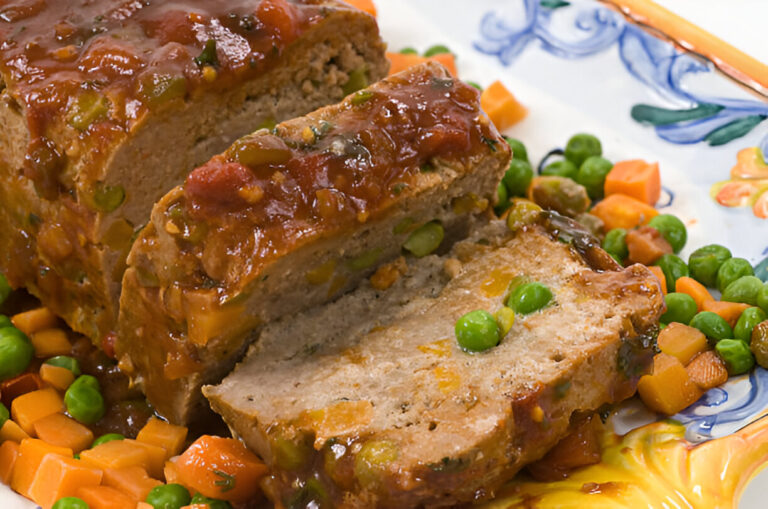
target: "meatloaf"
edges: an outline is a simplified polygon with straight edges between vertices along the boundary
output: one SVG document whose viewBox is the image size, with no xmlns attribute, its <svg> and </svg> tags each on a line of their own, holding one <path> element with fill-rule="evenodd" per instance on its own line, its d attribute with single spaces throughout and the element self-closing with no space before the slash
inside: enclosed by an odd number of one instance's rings
<svg viewBox="0 0 768 509">
<path fill-rule="evenodd" d="M 544 212 L 540 222 L 513 234 L 501 232 L 498 224 L 457 245 L 446 263 L 454 277 L 443 285 L 439 260 L 414 265 L 386 292 L 366 286 L 331 304 L 268 325 L 243 362 L 219 386 L 205 386 L 204 393 L 232 430 L 272 466 L 267 490 L 280 507 L 360 507 L 400 508 L 446 506 L 487 498 L 524 465 L 539 458 L 568 432 L 571 417 L 629 397 L 653 356 L 654 332 L 665 303 L 657 281 L 646 267 L 637 265 L 621 270 L 587 234 L 559 216 Z M 510 283 L 526 277 L 546 284 L 554 295 L 554 303 L 539 312 L 519 316 L 497 346 L 480 353 L 468 353 L 457 345 L 453 325 L 464 314 L 479 308 L 494 313 L 503 307 Z"/>
<path fill-rule="evenodd" d="M 0 269 L 16 287 L 25 286 L 76 330 L 100 343 L 115 329 L 120 283 L 127 253 L 134 235 L 148 222 L 152 204 L 193 170 L 242 135 L 335 102 L 385 75 L 388 67 L 374 18 L 335 0 L 186 0 L 179 2 L 108 0 L 81 2 L 35 0 L 0 4 L 0 232 Z"/>
<path fill-rule="evenodd" d="M 510 149 L 480 109 L 476 89 L 453 79 L 441 65 L 430 63 L 403 72 L 349 96 L 341 103 L 245 137 L 189 175 L 184 184 L 165 195 L 153 209 L 151 223 L 143 230 L 131 249 L 121 297 L 117 352 L 121 368 L 133 376 L 158 411 L 173 422 L 185 423 L 202 399 L 200 385 L 217 381 L 228 373 L 265 323 L 335 298 L 354 287 L 380 265 L 400 256 L 403 245 L 415 234 L 437 249 L 466 232 L 476 217 L 485 217 L 499 180 L 509 163 Z"/>
</svg>

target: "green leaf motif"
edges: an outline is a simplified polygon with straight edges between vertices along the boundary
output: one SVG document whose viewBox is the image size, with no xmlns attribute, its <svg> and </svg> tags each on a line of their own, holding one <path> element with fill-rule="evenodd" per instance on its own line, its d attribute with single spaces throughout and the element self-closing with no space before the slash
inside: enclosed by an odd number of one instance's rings
<svg viewBox="0 0 768 509">
<path fill-rule="evenodd" d="M 707 135 L 704 139 L 712 146 L 719 146 L 746 135 L 755 127 L 768 117 L 765 115 L 750 115 L 729 123 L 714 130 Z"/>
<path fill-rule="evenodd" d="M 570 2 L 563 0 L 540 0 L 540 6 L 544 8 L 551 9 L 556 9 L 562 7 L 569 6 Z"/>
<path fill-rule="evenodd" d="M 635 121 L 656 126 L 665 125 L 711 117 L 721 111 L 725 107 L 715 104 L 702 103 L 695 107 L 690 109 L 675 110 L 663 108 L 645 104 L 638 104 L 634 106 L 631 111 L 631 116 Z"/>
</svg>

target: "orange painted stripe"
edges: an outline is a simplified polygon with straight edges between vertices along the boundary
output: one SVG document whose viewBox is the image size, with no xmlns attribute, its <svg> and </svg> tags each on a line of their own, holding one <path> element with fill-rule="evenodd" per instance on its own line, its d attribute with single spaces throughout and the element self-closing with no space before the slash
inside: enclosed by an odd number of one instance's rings
<svg viewBox="0 0 768 509">
<path fill-rule="evenodd" d="M 614 6 L 633 21 L 642 23 L 658 30 L 682 47 L 702 55 L 712 61 L 718 69 L 763 95 L 768 95 L 768 66 L 694 24 L 650 0 L 602 0 Z"/>
</svg>

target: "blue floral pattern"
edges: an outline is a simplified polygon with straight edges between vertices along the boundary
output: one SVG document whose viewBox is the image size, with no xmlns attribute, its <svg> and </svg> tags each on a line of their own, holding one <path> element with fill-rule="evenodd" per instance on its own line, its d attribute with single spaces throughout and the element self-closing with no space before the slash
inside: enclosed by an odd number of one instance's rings
<svg viewBox="0 0 768 509">
<path fill-rule="evenodd" d="M 524 0 L 525 20 L 518 26 L 512 26 L 494 12 L 487 13 L 483 18 L 480 29 L 481 39 L 474 44 L 479 52 L 498 57 L 502 65 L 509 66 L 530 43 L 538 41 L 547 52 L 562 58 L 579 58 L 592 55 L 618 44 L 621 61 L 632 76 L 652 89 L 676 108 L 670 109 L 644 104 L 634 105 L 631 115 L 638 122 L 653 125 L 658 136 L 672 143 L 683 144 L 706 142 L 712 145 L 720 145 L 745 135 L 768 117 L 768 104 L 761 101 L 699 95 L 688 91 L 683 84 L 684 77 L 712 71 L 712 66 L 655 37 L 636 25 L 627 22 L 620 14 L 591 1 L 578 3 L 579 9 L 575 18 L 575 28 L 585 36 L 577 40 L 567 40 L 555 34 L 550 27 L 553 15 L 567 6 L 577 7 L 565 2 L 554 3 L 547 0 Z M 764 153 L 768 153 L 768 135 L 760 142 Z"/>
</svg>

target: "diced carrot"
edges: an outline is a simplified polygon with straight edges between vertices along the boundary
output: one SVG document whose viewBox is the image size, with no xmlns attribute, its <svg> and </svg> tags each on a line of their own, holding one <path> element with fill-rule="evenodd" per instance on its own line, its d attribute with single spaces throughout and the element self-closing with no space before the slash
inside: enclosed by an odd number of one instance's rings
<svg viewBox="0 0 768 509">
<path fill-rule="evenodd" d="M 74 380 L 74 373 L 70 370 L 64 367 L 43 363 L 40 367 L 40 378 L 52 386 L 61 391 L 65 391 Z"/>
<path fill-rule="evenodd" d="M 524 119 L 527 114 L 527 110 L 503 84 L 499 81 L 495 81 L 481 92 L 481 107 L 491 120 L 498 130 L 502 131 L 516 124 Z"/>
<path fill-rule="evenodd" d="M 29 497 L 29 489 L 41 462 L 47 454 L 57 454 L 67 457 L 72 457 L 73 451 L 67 448 L 54 446 L 38 439 L 29 438 L 21 441 L 19 451 L 19 455 L 14 468 L 11 480 L 11 485 L 12 489 L 24 496 Z"/>
<path fill-rule="evenodd" d="M 2 402 L 6 407 L 10 407 L 15 398 L 22 395 L 36 390 L 41 389 L 45 386 L 39 375 L 35 373 L 27 372 L 5 381 L 0 384 L 0 392 L 2 396 Z"/>
<path fill-rule="evenodd" d="M 0 483 L 7 484 L 10 482 L 14 467 L 19 454 L 19 443 L 9 440 L 0 444 Z"/>
<path fill-rule="evenodd" d="M 56 327 L 58 320 L 56 316 L 46 307 L 41 307 L 14 315 L 11 319 L 14 326 L 29 336 L 39 331 Z"/>
<path fill-rule="evenodd" d="M 667 293 L 666 278 L 661 267 L 655 266 L 649 266 L 647 267 L 654 275 L 659 281 L 663 294 L 666 295 Z"/>
<path fill-rule="evenodd" d="M 376 18 L 377 14 L 376 8 L 372 0 L 344 0 L 349 4 L 358 9 L 369 14 Z"/>
<path fill-rule="evenodd" d="M 15 422 L 11 419 L 8 419 L 0 429 L 0 442 L 13 441 L 20 443 L 24 439 L 29 438 L 29 435 Z"/>
<path fill-rule="evenodd" d="M 42 418 L 55 413 L 64 412 L 65 408 L 62 398 L 56 390 L 52 388 L 47 388 L 27 393 L 14 399 L 11 408 L 11 414 L 13 418 L 25 432 L 32 436 L 35 432 L 34 427 L 34 422 Z"/>
<path fill-rule="evenodd" d="M 728 322 L 731 327 L 735 326 L 743 311 L 752 306 L 744 303 L 736 303 L 732 302 L 711 300 L 712 301 L 705 301 L 702 306 L 702 311 L 709 311 L 714 312 L 719 315 Z"/>
<path fill-rule="evenodd" d="M 93 434 L 90 429 L 62 413 L 55 413 L 34 421 L 34 427 L 37 437 L 53 445 L 70 448 L 77 453 L 90 446 L 94 438 Z"/>
<path fill-rule="evenodd" d="M 652 375 L 643 375 L 638 383 L 638 392 L 643 402 L 652 410 L 669 415 L 675 414 L 701 398 L 702 392 L 699 388 L 690 378 L 684 366 L 676 357 L 663 353 L 659 353 L 654 358 Z"/>
<path fill-rule="evenodd" d="M 171 460 L 165 462 L 163 471 L 165 482 L 169 484 L 178 483 L 179 479 L 178 468 L 175 461 L 169 461 Z"/>
<path fill-rule="evenodd" d="M 693 298 L 697 305 L 698 310 L 702 311 L 705 302 L 714 300 L 714 298 L 709 292 L 706 287 L 691 277 L 684 276 L 677 279 L 676 284 L 676 291 L 687 294 Z"/>
<path fill-rule="evenodd" d="M 389 76 L 395 74 L 414 66 L 431 60 L 440 63 L 449 71 L 452 76 L 457 76 L 457 71 L 454 54 L 448 53 L 435 54 L 431 57 L 425 57 L 412 53 L 405 54 L 401 53 L 394 53 L 388 52 L 387 57 L 390 62 Z"/>
<path fill-rule="evenodd" d="M 627 246 L 629 253 L 628 259 L 630 263 L 639 263 L 647 265 L 651 265 L 663 255 L 669 253 L 674 253 L 671 246 L 656 228 L 649 226 L 643 226 L 637 229 L 630 230 L 625 237 Z"/>
<path fill-rule="evenodd" d="M 126 440 L 114 440 L 96 446 L 90 449 L 86 449 L 79 454 L 82 461 L 90 465 L 104 470 L 111 469 L 117 469 L 135 466 L 139 466 L 146 469 L 149 462 L 148 453 L 144 448 L 136 447 L 131 443 L 126 443 Z"/>
<path fill-rule="evenodd" d="M 593 415 L 586 419 L 572 430 L 562 439 L 541 459 L 527 466 L 528 470 L 537 481 L 552 481 L 565 478 L 571 470 L 600 462 L 601 456 L 600 440 L 603 432 L 599 417 Z"/>
<path fill-rule="evenodd" d="M 88 486 L 98 486 L 101 482 L 103 471 L 86 466 L 80 461 L 73 458 L 49 453 L 42 458 L 29 489 L 29 496 L 44 509 L 50 509 L 59 498 L 76 496 L 80 488 Z"/>
<path fill-rule="evenodd" d="M 135 466 L 118 469 L 108 469 L 104 471 L 103 484 L 116 489 L 136 501 L 144 500 L 151 489 L 162 484 L 159 480 L 153 479 L 148 476 L 146 470 L 141 467 Z"/>
<path fill-rule="evenodd" d="M 180 482 L 207 497 L 217 498 L 234 502 L 244 502 L 255 497 L 259 491 L 259 481 L 267 472 L 267 467 L 238 440 L 207 435 L 202 435 L 176 460 Z"/>
<path fill-rule="evenodd" d="M 659 200 L 661 192 L 661 182 L 658 163 L 649 163 L 642 160 L 629 160 L 616 163 L 606 177 L 604 189 L 606 196 L 619 193 L 630 196 L 640 201 L 652 206 Z"/>
<path fill-rule="evenodd" d="M 68 339 L 65 331 L 58 328 L 51 328 L 42 330 L 34 333 L 29 336 L 31 342 L 34 347 L 35 355 L 40 358 L 47 358 L 52 356 L 70 354 L 72 346 Z"/>
<path fill-rule="evenodd" d="M 147 457 L 147 461 L 145 468 L 151 477 L 159 479 L 162 477 L 164 465 L 166 458 L 166 450 L 159 446 L 129 439 L 121 441 L 127 444 L 145 451 Z"/>
<path fill-rule="evenodd" d="M 138 502 L 136 508 L 137 509 L 154 509 L 154 506 L 145 502 Z"/>
<path fill-rule="evenodd" d="M 641 225 L 645 224 L 658 214 L 657 210 L 651 206 L 630 196 L 616 193 L 608 196 L 593 207 L 590 213 L 598 217 L 603 220 L 606 230 L 617 228 L 631 229 Z"/>
<path fill-rule="evenodd" d="M 76 496 L 83 500 L 88 505 L 89 509 L 136 509 L 137 505 L 137 501 L 132 500 L 130 497 L 113 488 L 106 486 L 85 486 L 78 490 Z"/>
<path fill-rule="evenodd" d="M 705 391 L 723 384 L 728 380 L 728 374 L 724 362 L 714 351 L 710 350 L 702 353 L 694 358 L 686 367 L 686 369 L 692 381 L 701 389 Z"/>
<path fill-rule="evenodd" d="M 708 345 L 707 338 L 700 330 L 681 323 L 672 322 L 659 333 L 657 341 L 658 346 L 661 352 L 676 357 L 683 365 L 687 365 L 694 357 L 707 349 Z"/>
<path fill-rule="evenodd" d="M 166 450 L 166 460 L 173 456 L 178 455 L 181 451 L 188 432 L 186 427 L 174 425 L 154 417 L 149 419 L 143 428 L 138 433 L 136 439 L 137 441 L 159 446 Z"/>
</svg>

